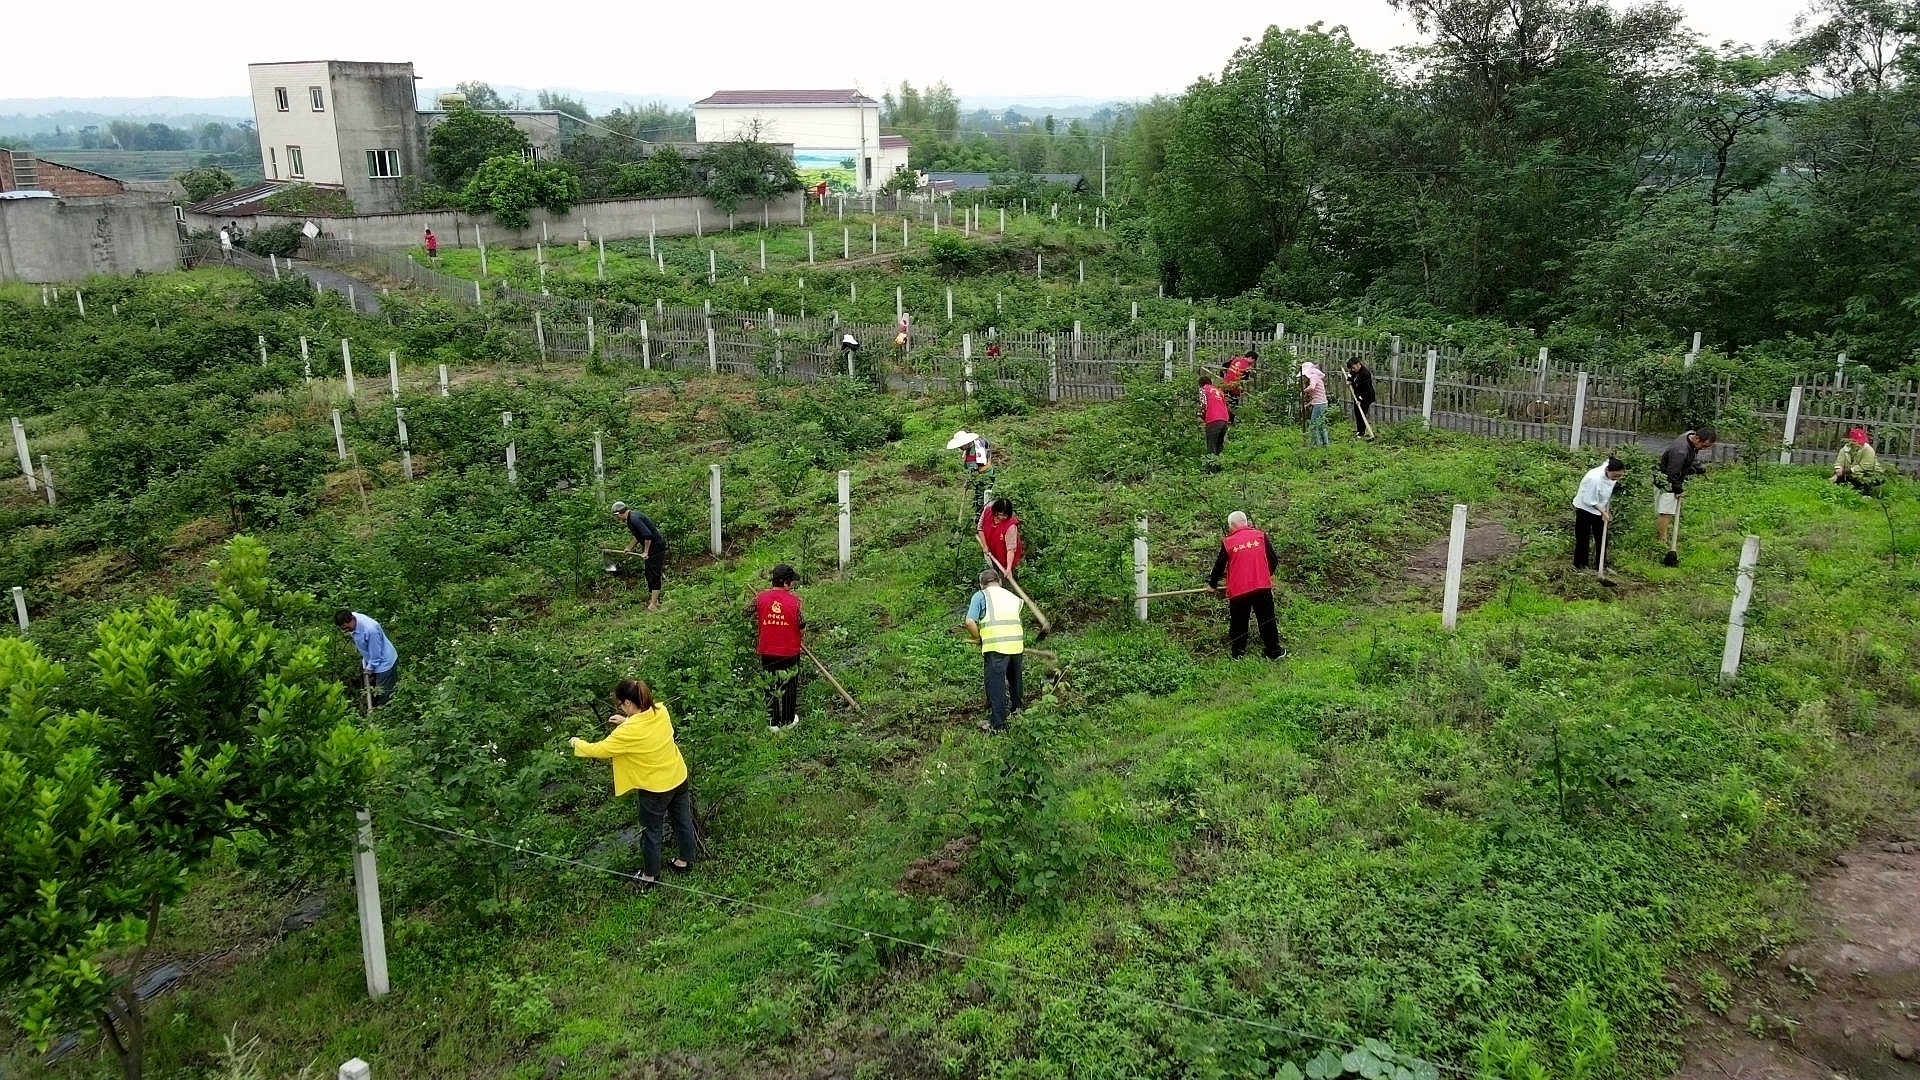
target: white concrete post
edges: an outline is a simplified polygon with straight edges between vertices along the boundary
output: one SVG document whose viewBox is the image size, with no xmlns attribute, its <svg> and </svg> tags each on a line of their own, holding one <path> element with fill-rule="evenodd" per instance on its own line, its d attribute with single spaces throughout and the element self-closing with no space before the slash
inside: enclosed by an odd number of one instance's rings
<svg viewBox="0 0 1920 1080">
<path fill-rule="evenodd" d="M 843 570 L 849 565 L 851 554 L 851 513 L 850 504 L 851 474 L 849 470 L 839 470 L 838 475 L 838 493 L 839 509 L 838 516 L 839 566 Z"/>
<path fill-rule="evenodd" d="M 349 311 L 353 312 L 357 311 L 356 287 L 350 283 L 347 288 L 346 298 L 348 302 Z"/>
<path fill-rule="evenodd" d="M 1137 322 L 1139 305 L 1137 301 L 1133 301 L 1131 304 L 1130 322 Z"/>
<path fill-rule="evenodd" d="M 599 280 L 604 280 L 605 276 L 605 262 L 604 235 L 602 234 L 597 237 L 598 250 L 597 269 L 597 276 Z"/>
<path fill-rule="evenodd" d="M 951 286 L 945 288 L 946 319 L 950 324 L 953 320 L 953 291 Z"/>
<path fill-rule="evenodd" d="M 709 282 L 710 286 L 717 283 L 717 267 L 715 250 L 710 248 L 709 253 Z"/>
<path fill-rule="evenodd" d="M 1036 250 L 1036 280 L 1043 280 L 1044 274 L 1044 255 Z"/>
<path fill-rule="evenodd" d="M 593 470 L 596 485 L 604 485 L 605 473 L 603 450 L 602 431 L 596 429 L 594 433 L 593 452 Z"/>
<path fill-rule="evenodd" d="M 1583 370 L 1579 372 L 1578 376 L 1569 437 L 1569 449 L 1577 450 L 1581 445 L 1585 405 L 1589 382 L 1589 373 Z"/>
<path fill-rule="evenodd" d="M 83 320 L 86 316 L 86 311 L 84 301 L 83 290 L 76 288 L 75 293 L 78 315 Z"/>
<path fill-rule="evenodd" d="M 41 480 L 49 507 L 55 505 L 58 499 L 52 479 L 47 454 L 43 451 L 39 456 Z"/>
<path fill-rule="evenodd" d="M 376 1000 L 385 996 L 390 990 L 378 876 L 369 811 L 363 809 L 356 813 L 359 825 L 353 862 L 353 870 L 367 988 L 370 997 Z M 341 1073 L 343 1080 L 348 1074 L 344 1066 Z M 366 1076 L 363 1062 L 361 1076 Z"/>
<path fill-rule="evenodd" d="M 722 479 L 721 464 L 710 464 L 710 506 L 709 539 L 710 553 L 717 557 L 722 553 Z"/>
<path fill-rule="evenodd" d="M 1187 330 L 1187 365 L 1191 374 L 1196 364 L 1197 332 L 1197 320 L 1190 317 Z"/>
<path fill-rule="evenodd" d="M 902 218 L 902 249 L 905 250 L 910 247 L 910 238 L 909 223 L 907 219 Z"/>
<path fill-rule="evenodd" d="M 1143 622 L 1148 621 L 1149 570 L 1147 532 L 1147 518 L 1143 516 L 1137 520 L 1135 537 L 1133 543 L 1135 610 L 1137 620 Z"/>
<path fill-rule="evenodd" d="M 1164 344 L 1164 350 L 1162 376 L 1163 381 L 1171 382 L 1173 377 L 1173 362 L 1175 347 L 1174 341 L 1168 339 Z"/>
<path fill-rule="evenodd" d="M 507 477 L 510 483 L 517 483 L 517 469 L 516 444 L 510 439 L 506 447 L 505 454 Z M 503 429 L 511 430 L 512 412 L 502 412 Z"/>
<path fill-rule="evenodd" d="M 1467 524 L 1468 507 L 1464 504 L 1455 504 L 1453 512 L 1448 553 L 1443 605 L 1443 627 L 1449 631 L 1456 628 Z"/>
<path fill-rule="evenodd" d="M 397 350 L 390 350 L 389 357 L 389 371 L 391 396 L 396 399 L 400 396 L 400 384 L 397 365 Z"/>
<path fill-rule="evenodd" d="M 404 409 L 396 408 L 395 412 L 398 437 L 402 460 L 403 474 L 407 480 L 413 480 L 410 446 L 410 440 L 404 418 Z"/>
<path fill-rule="evenodd" d="M 268 363 L 268 352 L 266 343 L 263 335 L 257 335 L 257 341 L 262 367 L 266 367 Z"/>
<path fill-rule="evenodd" d="M 1006 228 L 1006 210 L 1004 206 L 999 208 L 999 234 L 1004 235 Z"/>
<path fill-rule="evenodd" d="M 1430 429 L 1432 424 L 1432 411 L 1435 381 L 1437 372 L 1437 349 L 1430 348 L 1427 353 L 1427 361 L 1423 392 L 1422 406 L 1423 426 Z"/>
<path fill-rule="evenodd" d="M 337 1080 L 371 1080 L 371 1069 L 369 1064 L 362 1059 L 356 1057 L 341 1065 L 338 1071 Z"/>
<path fill-rule="evenodd" d="M 1791 464 L 1799 414 L 1802 402 L 1803 389 L 1802 385 L 1795 385 L 1791 391 L 1784 422 L 1783 445 L 1779 459 L 1781 464 Z"/>
<path fill-rule="evenodd" d="M 709 373 L 717 373 L 717 343 L 714 329 L 710 321 L 706 328 L 707 346 L 709 361 Z"/>
<path fill-rule="evenodd" d="M 850 228 L 843 228 L 843 260 L 850 260 Z"/>
<path fill-rule="evenodd" d="M 547 350 L 542 313 L 536 309 L 534 313 L 534 324 L 539 358 L 543 363 L 547 357 Z"/>
<path fill-rule="evenodd" d="M 1059 399 L 1059 376 L 1057 358 L 1050 356 L 1048 362 L 1048 402 L 1057 403 Z"/>
<path fill-rule="evenodd" d="M 1544 398 L 1546 382 L 1548 371 L 1549 351 L 1547 346 L 1540 346 L 1538 353 L 1536 388 L 1536 399 Z"/>
<path fill-rule="evenodd" d="M 766 243 L 763 236 L 759 241 L 759 269 L 764 273 L 766 270 Z"/>
<path fill-rule="evenodd" d="M 348 454 L 344 438 L 340 412 L 336 407 L 331 412 L 331 421 L 336 443 L 336 449 L 339 460 L 344 461 L 348 460 Z"/>
<path fill-rule="evenodd" d="M 877 242 L 877 220 L 870 223 L 870 253 L 877 254 L 878 249 Z"/>
<path fill-rule="evenodd" d="M 30 450 L 22 421 L 17 417 L 13 417 L 11 423 L 14 442 L 21 470 L 26 479 L 29 492 L 38 492 L 38 483 L 35 477 Z"/>
<path fill-rule="evenodd" d="M 975 388 L 974 381 L 974 369 L 971 346 L 971 333 L 963 334 L 962 344 L 963 372 L 963 395 L 969 399 L 974 395 Z"/>
<path fill-rule="evenodd" d="M 482 293 L 480 281 L 475 280 L 473 284 L 474 296 L 474 302 L 477 307 L 482 305 Z"/>
<path fill-rule="evenodd" d="M 351 400 L 356 396 L 355 379 L 353 372 L 350 350 L 350 345 L 348 339 L 342 337 L 341 346 L 346 394 Z"/>
<path fill-rule="evenodd" d="M 896 285 L 896 319 L 897 321 L 904 312 L 903 288 Z"/>
<path fill-rule="evenodd" d="M 1078 284 L 1085 285 L 1085 275 L 1084 260 L 1078 261 Z"/>
<path fill-rule="evenodd" d="M 14 586 L 11 590 L 17 621 L 20 630 L 23 634 L 29 629 L 30 623 L 29 615 L 24 595 L 24 587 Z"/>
<path fill-rule="evenodd" d="M 647 320 L 642 319 L 640 323 L 640 332 L 643 366 L 643 370 L 650 370 L 651 366 L 650 343 L 649 329 Z"/>
<path fill-rule="evenodd" d="M 1730 685 L 1737 676 L 1744 641 L 1745 615 L 1751 600 L 1754 574 L 1758 556 L 1759 540 L 1758 535 L 1749 535 L 1744 538 L 1721 664 L 1721 681 L 1723 686 Z"/>
<path fill-rule="evenodd" d="M 1845 369 L 1848 357 L 1846 352 L 1842 351 L 1837 356 L 1835 379 L 1835 389 L 1844 389 Z"/>
<path fill-rule="evenodd" d="M 649 256 L 653 257 L 657 255 L 655 240 L 655 236 L 657 229 L 657 214 L 650 214 L 650 220 L 648 237 L 649 245 Z"/>
<path fill-rule="evenodd" d="M 815 261 L 815 231 L 810 229 L 807 234 L 808 238 L 808 261 L 809 265 L 814 265 Z"/>
<path fill-rule="evenodd" d="M 270 269 L 272 273 L 273 279 L 277 284 L 281 279 L 279 266 L 276 258 L 274 254 L 270 253 L 269 257 L 270 263 Z"/>
<path fill-rule="evenodd" d="M 438 364 L 438 381 L 441 397 L 446 398 L 450 396 L 450 391 L 448 375 L 448 367 L 444 364 Z"/>
<path fill-rule="evenodd" d="M 703 226 L 702 217 L 700 209 L 696 206 L 695 210 L 696 228 L 696 239 L 703 238 Z"/>
<path fill-rule="evenodd" d="M 303 377 L 306 382 L 311 383 L 312 377 L 308 339 L 303 335 L 299 340 L 302 363 Z"/>
<path fill-rule="evenodd" d="M 594 317 L 590 315 L 586 317 L 587 353 L 587 358 L 590 362 L 595 355 L 596 331 Z"/>
</svg>

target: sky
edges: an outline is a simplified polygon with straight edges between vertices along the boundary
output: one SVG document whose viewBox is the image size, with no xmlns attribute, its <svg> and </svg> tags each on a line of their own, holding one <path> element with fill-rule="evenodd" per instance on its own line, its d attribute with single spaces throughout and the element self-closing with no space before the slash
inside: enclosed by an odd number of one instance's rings
<svg viewBox="0 0 1920 1080">
<path fill-rule="evenodd" d="M 1180 91 L 1197 77 L 1218 72 L 1243 37 L 1258 37 L 1268 25 L 1346 24 L 1359 46 L 1382 51 L 1418 40 L 1414 30 L 1385 0 L 1184 0 L 1175 4 L 1090 4 L 1003 0 L 859 7 L 750 0 L 721 5 L 578 0 L 555 9 L 516 9 L 344 0 L 322 5 L 254 4 L 239 21 L 198 17 L 146 0 L 105 0 L 89 7 L 83 29 L 59 3 L 16 3 L 5 19 L 15 44 L 0 71 L 0 98 L 246 95 L 246 63 L 303 60 L 411 61 L 427 88 L 475 79 L 501 85 L 697 98 L 719 89 L 860 88 L 874 95 L 904 79 L 919 87 L 943 80 L 961 97 L 1137 99 Z M 1710 41 L 1732 39 L 1757 45 L 1783 37 L 1808 0 L 1677 0 L 1692 27 Z"/>
</svg>

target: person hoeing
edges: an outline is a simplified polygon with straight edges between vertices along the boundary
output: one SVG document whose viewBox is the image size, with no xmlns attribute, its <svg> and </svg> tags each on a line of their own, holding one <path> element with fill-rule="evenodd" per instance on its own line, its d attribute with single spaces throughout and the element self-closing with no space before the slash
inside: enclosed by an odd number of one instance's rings
<svg viewBox="0 0 1920 1080">
<path fill-rule="evenodd" d="M 667 864 L 676 871 L 689 870 L 696 855 L 696 836 L 693 818 L 689 771 L 674 738 L 674 730 L 665 703 L 656 702 L 646 682 L 630 679 L 619 682 L 612 695 L 617 711 L 607 719 L 613 730 L 605 739 L 595 742 L 575 737 L 568 741 L 575 756 L 611 760 L 616 798 L 631 790 L 638 792 L 639 815 L 642 827 L 644 868 L 638 881 L 645 886 L 657 882 L 661 871 L 663 826 L 671 820 L 679 856 Z"/>
</svg>

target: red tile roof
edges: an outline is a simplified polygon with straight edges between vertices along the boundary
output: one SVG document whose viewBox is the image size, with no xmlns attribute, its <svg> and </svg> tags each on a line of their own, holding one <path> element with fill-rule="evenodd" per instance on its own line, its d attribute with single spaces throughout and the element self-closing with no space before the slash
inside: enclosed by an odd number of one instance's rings
<svg viewBox="0 0 1920 1080">
<path fill-rule="evenodd" d="M 702 100 L 695 102 L 695 106 L 711 105 L 722 106 L 765 105 L 864 105 L 877 104 L 874 100 L 852 89 L 828 89 L 824 90 L 747 90 L 719 91 Z"/>
<path fill-rule="evenodd" d="M 879 140 L 879 146 L 884 149 L 900 149 L 909 147 L 908 137 L 900 135 L 880 135 Z"/>
</svg>

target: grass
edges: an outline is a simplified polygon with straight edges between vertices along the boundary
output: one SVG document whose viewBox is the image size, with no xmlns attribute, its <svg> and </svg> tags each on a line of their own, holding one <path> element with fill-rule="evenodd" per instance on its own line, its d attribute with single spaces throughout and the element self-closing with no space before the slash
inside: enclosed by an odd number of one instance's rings
<svg viewBox="0 0 1920 1080">
<path fill-rule="evenodd" d="M 200 956 L 237 924 L 259 945 L 155 1006 L 152 1055 L 157 1075 L 203 1072 L 237 1024 L 273 1076 L 363 1056 L 383 1075 L 535 1077 L 558 1055 L 571 1076 L 795 1074 L 1114 1077 L 1283 1075 L 1324 1048 L 1379 1038 L 1399 1052 L 1488 1076 L 1647 1076 L 1670 1070 L 1696 971 L 1763 965 L 1793 939 L 1794 874 L 1914 809 L 1910 746 L 1920 728 L 1912 484 L 1888 492 L 1906 534 L 1892 560 L 1880 508 L 1804 469 L 1723 469 L 1690 489 L 1682 566 L 1661 567 L 1644 474 L 1623 489 L 1609 560 L 1623 583 L 1613 592 L 1568 569 L 1567 506 L 1587 456 L 1395 427 L 1318 453 L 1252 405 L 1218 476 L 1204 475 L 1184 396 L 983 418 L 959 403 L 621 372 L 469 386 L 453 399 L 405 401 L 424 478 L 409 485 L 392 476 L 389 406 L 362 404 L 348 432 L 377 480 L 364 513 L 353 485 L 328 484 L 267 536 L 284 579 L 378 614 L 398 638 L 406 667 L 400 699 L 379 719 L 402 762 L 378 805 L 395 995 L 366 1002 L 348 891 L 332 880 L 323 922 L 277 942 L 262 930 L 290 900 L 266 880 L 219 873 L 167 924 L 162 950 Z M 607 875 L 449 842 L 404 823 L 421 818 L 630 872 L 639 854 L 609 839 L 632 822 L 600 767 L 559 753 L 618 676 L 648 677 L 669 703 L 712 826 L 713 853 L 689 881 L 711 896 L 634 892 Z M 1055 619 L 1064 678 L 995 742 L 977 733 L 979 659 L 953 631 L 979 556 L 960 525 L 966 495 L 944 437 L 962 425 L 985 429 L 1007 453 L 998 486 L 1017 500 L 1034 555 L 1022 581 Z M 1225 660 L 1223 605 L 1204 597 L 1157 601 L 1145 627 L 1131 620 L 1130 523 L 1148 516 L 1155 589 L 1199 584 L 1230 510 L 1245 509 L 1276 541 L 1285 662 Z M 767 736 L 738 605 L 777 560 L 800 566 L 814 648 L 866 707 L 856 715 L 810 678 L 798 732 Z M 636 590 L 597 571 L 593 550 L 615 535 L 599 506 L 616 496 L 649 510 L 671 537 L 666 610 L 643 614 Z M 1455 501 L 1517 538 L 1515 554 L 1467 568 L 1459 631 L 1440 630 L 1438 581 L 1406 573 L 1407 556 L 1444 538 Z M 1763 537 L 1741 680 L 1719 687 L 1720 646 L 1740 540 Z M 199 548 L 74 606 L 89 611 L 164 583 L 192 594 Z M 700 554 L 707 463 L 726 466 L 728 549 L 718 561 Z M 975 848 L 926 890 L 900 891 L 908 870 L 970 835 L 1008 856 L 997 868 Z M 834 470 L 854 471 L 854 563 L 842 578 L 833 565 Z M 325 404 L 295 393 L 258 407 L 332 449 Z M 510 406 L 522 424 L 520 487 L 504 486 L 488 417 Z M 610 476 L 604 497 L 579 484 L 582 438 L 607 430 Z M 950 951 L 891 950 L 812 920 L 862 926 Z M 91 1050 L 47 1071 L 60 1078 L 110 1074 Z M 78 641 L 74 615 L 47 630 Z"/>
</svg>

